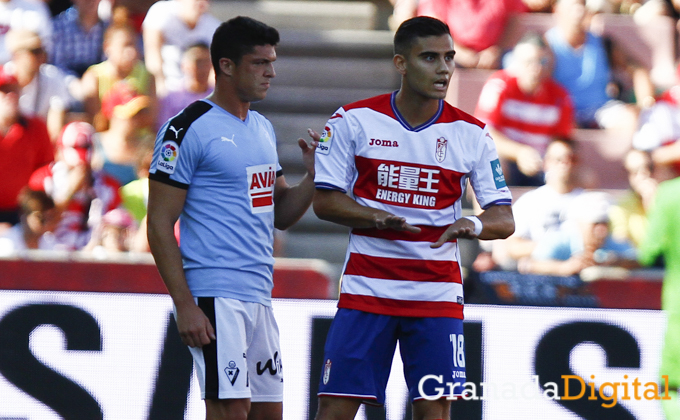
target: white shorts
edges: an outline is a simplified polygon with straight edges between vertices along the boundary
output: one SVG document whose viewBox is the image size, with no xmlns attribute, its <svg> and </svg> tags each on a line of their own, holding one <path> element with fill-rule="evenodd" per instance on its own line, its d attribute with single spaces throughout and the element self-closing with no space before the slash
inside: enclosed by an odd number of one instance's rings
<svg viewBox="0 0 680 420">
<path fill-rule="evenodd" d="M 195 299 L 198 305 L 206 314 L 211 321 L 215 329 L 217 340 L 203 347 L 189 348 L 193 357 L 203 399 L 237 399 L 248 398 L 253 402 L 281 402 L 283 398 L 283 382 L 279 332 L 273 313 L 272 308 L 261 304 L 220 297 L 200 297 Z"/>
</svg>

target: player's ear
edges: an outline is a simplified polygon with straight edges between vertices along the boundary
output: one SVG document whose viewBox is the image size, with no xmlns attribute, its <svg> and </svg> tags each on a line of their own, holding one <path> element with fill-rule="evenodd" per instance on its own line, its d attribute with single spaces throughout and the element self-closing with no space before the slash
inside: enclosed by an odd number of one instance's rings
<svg viewBox="0 0 680 420">
<path fill-rule="evenodd" d="M 405 75 L 406 73 L 406 57 L 400 54 L 395 54 L 393 58 L 393 62 L 397 70 L 401 75 Z"/>
<path fill-rule="evenodd" d="M 232 76 L 235 68 L 236 66 L 234 62 L 231 59 L 227 58 L 220 58 L 219 60 L 219 64 L 220 70 L 228 76 Z"/>
</svg>

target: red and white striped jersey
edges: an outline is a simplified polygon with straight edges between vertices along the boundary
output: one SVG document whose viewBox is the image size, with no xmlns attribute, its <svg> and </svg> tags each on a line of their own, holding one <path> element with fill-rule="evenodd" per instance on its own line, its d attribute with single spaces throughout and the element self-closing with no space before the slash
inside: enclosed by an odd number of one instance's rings
<svg viewBox="0 0 680 420">
<path fill-rule="evenodd" d="M 528 95 L 522 92 L 517 83 L 517 78 L 511 75 L 506 70 L 501 70 L 491 75 L 482 89 L 477 107 L 475 111 L 475 116 L 500 131 L 512 140 L 532 147 L 543 155 L 549 142 L 554 138 L 569 138 L 572 134 L 574 123 L 574 113 L 572 103 L 567 91 L 556 82 L 551 79 L 545 79 L 534 95 Z"/>
<path fill-rule="evenodd" d="M 412 128 L 399 113 L 394 103 L 395 93 L 379 96 L 354 103 L 341 108 L 329 119 L 317 149 L 315 182 L 318 189 L 333 189 L 346 192 L 361 205 L 381 209 L 406 218 L 407 222 L 423 228 L 420 234 L 374 229 L 353 229 L 350 236 L 338 307 L 396 316 L 463 318 L 463 293 L 461 272 L 458 262 L 460 257 L 457 242 L 449 242 L 437 250 L 429 247 L 462 213 L 461 197 L 468 178 L 482 207 L 511 204 L 511 195 L 505 183 L 493 141 L 482 122 L 440 100 L 439 111 L 428 122 Z"/>
</svg>

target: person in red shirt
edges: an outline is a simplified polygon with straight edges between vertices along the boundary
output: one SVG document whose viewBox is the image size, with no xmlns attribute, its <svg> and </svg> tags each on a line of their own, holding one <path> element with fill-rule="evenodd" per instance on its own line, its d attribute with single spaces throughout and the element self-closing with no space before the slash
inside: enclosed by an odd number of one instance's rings
<svg viewBox="0 0 680 420">
<path fill-rule="evenodd" d="M 16 78 L 6 73 L 4 68 L 0 67 L 0 180 L 0 228 L 19 223 L 19 214 L 18 195 L 22 188 L 26 186 L 31 175 L 36 169 L 54 160 L 54 150 L 45 124 L 39 119 L 26 117 L 21 114 L 18 102 L 20 89 Z"/>
<path fill-rule="evenodd" d="M 120 206 L 122 202 L 119 193 L 119 184 L 115 179 L 101 171 L 94 171 L 91 166 L 93 126 L 85 122 L 72 122 L 65 126 L 57 141 L 57 160 L 36 170 L 30 178 L 28 185 L 33 190 L 47 192 L 54 200 L 61 219 L 54 232 L 59 244 L 70 250 L 80 250 L 89 243 L 93 229 L 98 227 L 104 214 Z"/>
<path fill-rule="evenodd" d="M 513 49 L 510 67 L 506 70 L 501 70 L 493 74 L 486 83 L 483 89 L 474 115 L 488 124 L 490 133 L 494 139 L 504 171 L 508 185 L 531 186 L 543 185 L 542 158 L 550 141 L 557 138 L 564 139 L 570 138 L 574 126 L 573 117 L 574 113 L 572 103 L 566 90 L 549 77 L 550 52 L 542 37 L 536 34 L 527 34 Z"/>
</svg>

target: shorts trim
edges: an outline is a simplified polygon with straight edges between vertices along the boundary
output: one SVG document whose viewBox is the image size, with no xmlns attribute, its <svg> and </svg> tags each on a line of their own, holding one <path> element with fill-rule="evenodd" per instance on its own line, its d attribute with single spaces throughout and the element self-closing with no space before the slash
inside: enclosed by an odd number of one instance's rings
<svg viewBox="0 0 680 420">
<path fill-rule="evenodd" d="M 202 351 L 205 365 L 205 399 L 219 399 L 219 381 L 218 370 L 217 341 L 213 339 L 209 344 L 202 347 Z M 216 332 L 215 302 L 214 297 L 197 297 L 197 305 L 202 309 L 210 321 Z"/>
<path fill-rule="evenodd" d="M 375 406 L 380 406 L 384 405 L 377 401 L 377 397 L 373 396 L 351 394 L 337 393 L 332 393 L 324 392 L 322 393 L 317 393 L 317 397 L 333 397 L 344 398 L 357 399 L 361 400 L 365 404 Z"/>
</svg>

